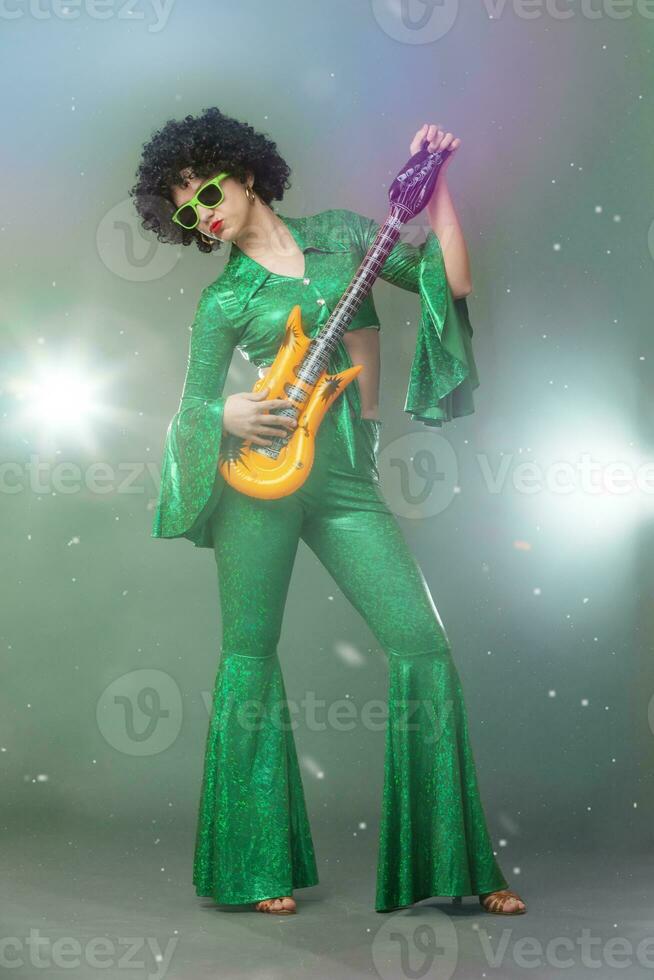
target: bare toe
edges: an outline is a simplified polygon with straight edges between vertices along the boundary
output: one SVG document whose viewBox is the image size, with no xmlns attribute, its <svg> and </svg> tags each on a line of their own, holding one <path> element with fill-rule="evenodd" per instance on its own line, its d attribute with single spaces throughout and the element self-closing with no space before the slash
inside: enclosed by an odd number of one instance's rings
<svg viewBox="0 0 654 980">
<path fill-rule="evenodd" d="M 486 911 L 497 914 L 520 914 L 526 910 L 526 906 L 518 894 L 510 889 L 501 889 L 491 893 L 487 893 L 479 896 L 482 905 Z"/>
<path fill-rule="evenodd" d="M 274 898 L 264 899 L 254 904 L 257 911 L 269 913 L 290 913 L 296 911 L 296 904 L 293 898 L 289 896 L 283 896 Z"/>
</svg>

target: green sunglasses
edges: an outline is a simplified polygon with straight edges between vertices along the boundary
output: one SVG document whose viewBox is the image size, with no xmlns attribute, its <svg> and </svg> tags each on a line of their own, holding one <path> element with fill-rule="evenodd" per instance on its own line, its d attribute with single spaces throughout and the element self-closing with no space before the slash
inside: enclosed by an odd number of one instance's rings
<svg viewBox="0 0 654 980">
<path fill-rule="evenodd" d="M 196 205 L 199 204 L 208 208 L 215 208 L 224 200 L 224 193 L 219 183 L 230 174 L 224 171 L 208 181 L 199 188 L 195 196 L 175 211 L 172 216 L 172 221 L 184 228 L 190 230 L 196 227 L 199 221 Z"/>
</svg>

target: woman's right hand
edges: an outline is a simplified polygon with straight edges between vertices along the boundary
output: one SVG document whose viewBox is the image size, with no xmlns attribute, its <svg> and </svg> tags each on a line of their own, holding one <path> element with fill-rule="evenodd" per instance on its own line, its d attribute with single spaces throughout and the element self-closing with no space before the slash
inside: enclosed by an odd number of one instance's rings
<svg viewBox="0 0 654 980">
<path fill-rule="evenodd" d="M 258 445 L 269 445 L 272 441 L 271 437 L 286 436 L 295 430 L 297 423 L 295 419 L 270 414 L 271 409 L 277 409 L 292 406 L 291 400 L 282 398 L 268 399 L 269 386 L 257 392 L 243 392 L 230 395 L 225 402 L 223 414 L 223 429 L 229 433 L 248 440 Z"/>
</svg>

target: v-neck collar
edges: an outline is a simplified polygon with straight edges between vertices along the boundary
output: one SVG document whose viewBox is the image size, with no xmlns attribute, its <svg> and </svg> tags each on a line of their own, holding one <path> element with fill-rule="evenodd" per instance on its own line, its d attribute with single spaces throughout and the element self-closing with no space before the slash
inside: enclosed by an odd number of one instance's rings
<svg viewBox="0 0 654 980">
<path fill-rule="evenodd" d="M 236 244 L 232 243 L 229 258 L 215 284 L 219 301 L 229 316 L 242 311 L 252 296 L 268 277 L 274 274 L 244 253 Z M 337 252 L 349 249 L 348 243 L 336 241 L 324 226 L 323 213 L 311 216 L 290 217 L 276 213 L 288 228 L 299 247 L 305 255 L 308 249 L 312 248 L 326 252 Z M 302 282 L 302 278 L 289 277 L 289 281 Z M 307 271 L 307 261 L 305 257 L 305 274 Z"/>
</svg>

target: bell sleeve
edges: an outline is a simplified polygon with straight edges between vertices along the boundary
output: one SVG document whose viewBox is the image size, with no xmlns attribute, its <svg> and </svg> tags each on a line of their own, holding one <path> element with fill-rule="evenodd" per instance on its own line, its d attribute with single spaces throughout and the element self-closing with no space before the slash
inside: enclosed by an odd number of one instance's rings
<svg viewBox="0 0 654 980">
<path fill-rule="evenodd" d="M 472 347 L 473 329 L 470 322 L 466 298 L 454 299 L 447 281 L 442 251 L 438 237 L 431 229 L 419 247 L 399 239 L 387 257 L 380 273 L 381 278 L 402 288 L 419 294 L 421 311 L 404 408 L 413 420 L 432 426 L 440 426 L 456 417 L 474 413 L 473 390 L 480 385 Z M 362 259 L 372 245 L 381 227 L 377 221 L 347 210 L 348 224 Z"/>
<path fill-rule="evenodd" d="M 159 495 L 150 535 L 155 538 L 186 537 L 198 547 L 213 547 L 210 524 L 206 521 L 219 500 L 225 481 L 218 468 L 220 450 L 224 447 L 223 412 L 226 399 L 222 393 L 237 340 L 235 329 L 220 307 L 213 286 L 207 286 L 201 294 L 192 325 L 186 376 L 178 410 L 170 422 L 166 433 L 161 470 Z"/>
</svg>

